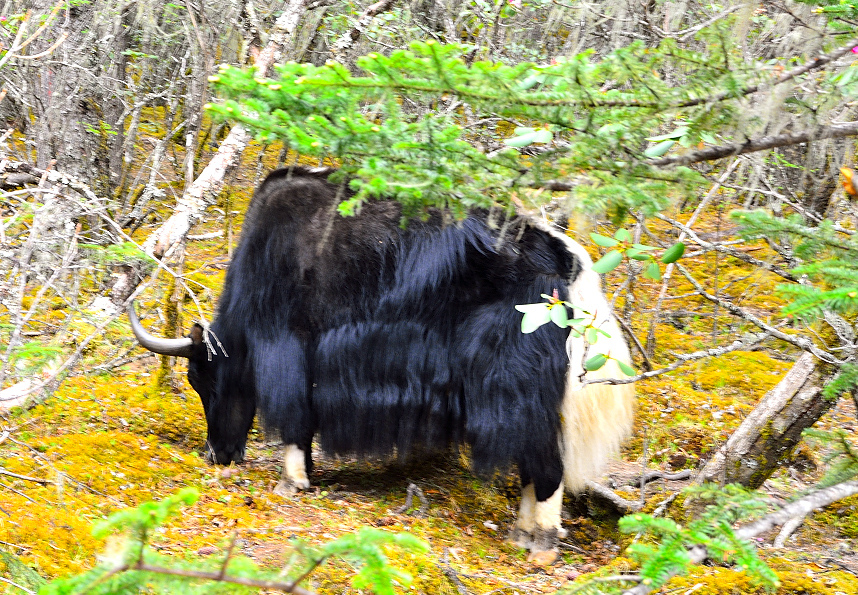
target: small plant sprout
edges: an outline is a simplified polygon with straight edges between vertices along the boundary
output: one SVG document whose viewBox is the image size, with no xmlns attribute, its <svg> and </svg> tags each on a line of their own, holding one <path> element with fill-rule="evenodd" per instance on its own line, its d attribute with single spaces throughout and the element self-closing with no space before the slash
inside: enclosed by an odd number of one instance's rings
<svg viewBox="0 0 858 595">
<path fill-rule="evenodd" d="M 659 264 L 652 252 L 659 248 L 633 242 L 632 234 L 627 229 L 619 228 L 612 238 L 591 232 L 590 236 L 594 243 L 602 247 L 612 249 L 594 263 L 592 270 L 600 274 L 604 274 L 613 270 L 621 263 L 624 257 L 649 263 L 643 273 L 644 277 L 657 281 L 661 279 L 661 272 Z M 663 264 L 670 264 L 677 261 L 684 253 L 685 249 L 684 243 L 678 242 L 665 251 L 660 260 Z"/>
</svg>

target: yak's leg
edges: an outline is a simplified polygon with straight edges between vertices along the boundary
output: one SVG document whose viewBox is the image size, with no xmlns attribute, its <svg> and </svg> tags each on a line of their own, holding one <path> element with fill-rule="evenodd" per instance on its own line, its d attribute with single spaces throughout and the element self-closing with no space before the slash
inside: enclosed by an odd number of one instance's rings
<svg viewBox="0 0 858 595">
<path fill-rule="evenodd" d="M 523 484 L 526 480 L 522 477 L 522 488 L 520 506 L 516 521 L 509 535 L 509 540 L 516 545 L 520 547 L 529 549 L 533 541 L 532 535 L 535 524 L 535 520 L 536 498 L 533 483 Z"/>
<path fill-rule="evenodd" d="M 563 494 L 563 485 L 562 480 L 554 491 L 547 497 L 537 489 L 535 490 L 536 498 L 534 517 L 534 527 L 532 533 L 532 542 L 530 549 L 535 552 L 540 551 L 556 550 L 559 539 L 566 536 L 566 532 L 561 525 L 561 517 Z"/>
<path fill-rule="evenodd" d="M 556 551 L 559 539 L 566 536 L 566 532 L 561 525 L 561 516 L 563 493 L 562 466 L 549 464 L 537 474 L 532 475 L 526 472 L 522 465 L 522 495 L 518 518 L 510 534 L 510 540 L 520 546 L 529 549 L 534 552 Z"/>
<path fill-rule="evenodd" d="M 284 451 L 284 459 L 282 472 L 280 481 L 274 489 L 274 493 L 283 496 L 294 495 L 299 490 L 304 489 L 308 489 L 310 485 L 308 474 L 311 470 L 310 450 L 309 446 L 303 449 L 296 444 L 287 444 Z"/>
</svg>

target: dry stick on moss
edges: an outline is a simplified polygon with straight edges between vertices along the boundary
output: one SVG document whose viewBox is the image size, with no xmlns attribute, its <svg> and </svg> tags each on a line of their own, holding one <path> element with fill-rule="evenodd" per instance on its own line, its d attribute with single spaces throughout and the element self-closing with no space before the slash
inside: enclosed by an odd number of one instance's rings
<svg viewBox="0 0 858 595">
<path fill-rule="evenodd" d="M 38 478 L 22 475 L 0 468 L 0 475 L 3 475 L 11 477 L 44 485 L 53 484 L 54 482 L 50 480 Z"/>
<path fill-rule="evenodd" d="M 852 480 L 819 490 L 785 506 L 779 510 L 766 516 L 759 520 L 735 530 L 734 534 L 741 539 L 749 540 L 800 515 L 806 515 L 839 500 L 858 494 L 858 480 Z M 708 552 L 703 546 L 694 546 L 688 552 L 691 564 L 700 564 L 707 558 Z M 641 583 L 623 592 L 623 595 L 648 595 L 652 590 L 651 586 Z"/>
<path fill-rule="evenodd" d="M 8 584 L 13 586 L 18 589 L 22 590 L 24 592 L 32 595 L 36 595 L 36 592 L 29 589 L 11 580 L 1 577 L 0 576 L 0 581 Z"/>
<path fill-rule="evenodd" d="M 773 543 L 773 547 L 778 548 L 784 548 L 787 540 L 803 523 L 806 517 L 806 514 L 799 514 L 783 524 L 781 530 Z"/>
<path fill-rule="evenodd" d="M 460 595 L 470 595 L 470 593 L 453 568 L 449 565 L 449 548 L 445 547 L 443 551 L 443 557 L 438 565 L 442 572 L 455 586 Z"/>
<path fill-rule="evenodd" d="M 663 301 L 664 301 L 673 271 L 675 267 L 675 263 L 669 263 L 666 268 L 663 276 L 662 283 L 653 311 L 651 315 L 651 320 L 646 339 L 646 350 L 648 354 L 654 353 L 655 345 L 655 327 L 659 319 Z M 713 185 L 701 201 L 694 211 L 686 224 L 686 228 L 690 229 L 704 210 L 714 198 L 722 183 L 726 181 L 740 163 L 739 159 L 735 159 Z M 681 231 L 677 239 L 678 242 L 683 241 L 688 233 Z"/>
<path fill-rule="evenodd" d="M 692 470 L 685 470 L 675 473 L 667 473 L 659 471 L 650 471 L 643 474 L 637 481 L 645 484 L 659 479 L 671 481 L 678 481 L 688 479 L 692 476 Z"/>
<path fill-rule="evenodd" d="M 67 473 L 59 470 L 54 466 L 50 460 L 45 457 L 36 449 L 30 445 L 14 438 L 9 438 L 12 442 L 31 451 L 32 455 L 35 459 L 39 460 L 52 469 L 58 476 L 62 476 L 63 480 L 67 480 L 81 488 L 106 499 L 110 501 L 119 507 L 126 507 L 127 505 L 111 496 L 75 479 Z"/>
<path fill-rule="evenodd" d="M 396 514 L 402 514 L 408 511 L 412 507 L 413 501 L 413 497 L 416 493 L 421 503 L 421 506 L 415 514 L 415 516 L 422 517 L 426 516 L 429 507 L 429 503 L 421 489 L 415 483 L 409 483 L 407 488 L 406 499 L 404 505 L 395 509 L 393 512 Z"/>
<path fill-rule="evenodd" d="M 594 494 L 610 502 L 623 514 L 630 514 L 637 512 L 644 507 L 641 503 L 628 500 L 620 496 L 610 489 L 591 480 L 587 480 L 585 484 L 588 490 Z"/>
</svg>

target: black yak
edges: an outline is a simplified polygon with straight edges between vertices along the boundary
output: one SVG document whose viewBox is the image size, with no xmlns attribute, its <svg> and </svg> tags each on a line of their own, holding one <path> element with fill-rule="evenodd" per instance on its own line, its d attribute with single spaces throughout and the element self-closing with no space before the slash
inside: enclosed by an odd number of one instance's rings
<svg viewBox="0 0 858 595">
<path fill-rule="evenodd" d="M 294 167 L 271 173 L 253 196 L 209 335 L 197 324 L 186 339 L 155 339 L 141 328 L 132 307 L 129 312 L 137 340 L 150 351 L 189 358 L 188 378 L 203 402 L 208 428 L 207 445 L 214 463 L 242 462 L 247 436 L 257 409 L 266 427 L 278 430 L 287 448 L 278 493 L 308 487 L 313 437 L 327 453 L 364 455 L 407 454 L 417 447 L 439 449 L 455 443 L 468 444 L 474 468 L 479 472 L 516 465 L 521 475 L 522 499 L 512 539 L 535 551 L 551 550 L 558 542 L 563 488 L 580 492 L 586 480 L 597 475 L 632 427 L 633 391 L 630 385 L 581 384 L 583 361 L 598 351 L 628 362 L 629 354 L 585 250 L 566 236 L 528 218 L 509 219 L 479 210 L 453 223 L 437 212 L 402 226 L 401 204 L 388 200 L 370 200 L 355 217 L 340 217 L 335 207 L 348 191 L 327 181 L 332 170 Z M 595 316 L 594 324 L 609 334 L 592 345 L 551 323 L 524 335 L 516 305 L 542 302 L 541 294 L 554 295 Z M 622 377 L 615 361 L 588 377 Z"/>
</svg>

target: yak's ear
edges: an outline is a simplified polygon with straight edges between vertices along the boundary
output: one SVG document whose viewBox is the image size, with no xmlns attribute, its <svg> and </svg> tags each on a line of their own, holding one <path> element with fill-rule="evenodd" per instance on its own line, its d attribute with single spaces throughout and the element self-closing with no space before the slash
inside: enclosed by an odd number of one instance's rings
<svg viewBox="0 0 858 595">
<path fill-rule="evenodd" d="M 204 332 L 203 328 L 199 323 L 195 323 L 190 332 L 188 336 L 193 342 L 195 346 L 199 345 L 203 342 Z"/>
</svg>

